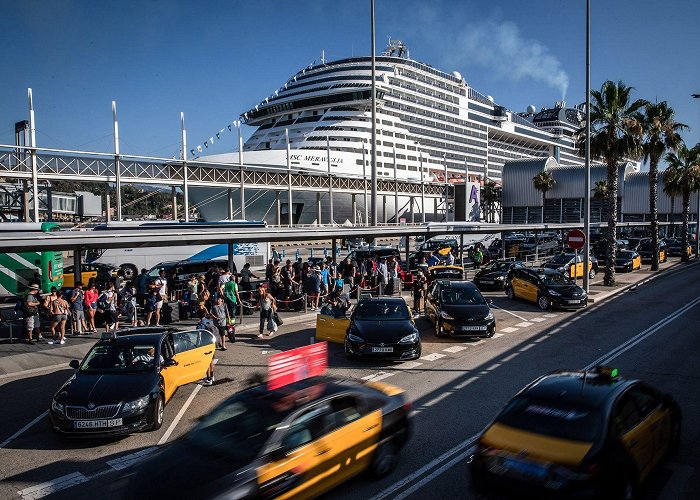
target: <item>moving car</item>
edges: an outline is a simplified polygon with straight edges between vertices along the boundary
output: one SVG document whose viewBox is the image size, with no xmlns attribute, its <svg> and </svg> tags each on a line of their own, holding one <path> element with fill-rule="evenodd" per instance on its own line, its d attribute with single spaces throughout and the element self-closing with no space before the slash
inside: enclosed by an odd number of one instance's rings
<svg viewBox="0 0 700 500">
<path fill-rule="evenodd" d="M 632 498 L 655 467 L 678 449 L 681 431 L 681 411 L 671 395 L 664 395 L 644 382 L 619 378 L 616 369 L 600 366 L 588 371 L 564 370 L 540 377 L 527 386 L 514 397 L 480 436 L 471 465 L 472 481 L 475 488 L 484 490 L 501 487 L 516 487 L 519 495 L 554 492 L 560 497 L 589 496 L 595 498 Z"/>
<path fill-rule="evenodd" d="M 69 363 L 77 372 L 59 388 L 52 400 L 49 413 L 52 429 L 57 433 L 69 436 L 113 436 L 160 428 L 163 422 L 164 407 L 179 387 L 200 380 L 205 376 L 214 356 L 215 346 L 215 336 L 204 330 L 176 331 L 159 327 L 140 327 L 120 330 L 111 338 L 99 340 L 86 355 L 82 362 L 74 360 Z"/>
<path fill-rule="evenodd" d="M 489 306 L 490 300 L 486 300 L 474 283 L 467 281 L 438 280 L 433 285 L 426 296 L 425 302 L 426 318 L 434 324 L 436 336 L 484 337 L 489 338 L 495 334 L 496 322 L 494 316 Z"/>
<path fill-rule="evenodd" d="M 399 453 L 410 436 L 409 418 L 410 406 L 402 389 L 379 382 L 361 383 L 326 377 L 314 377 L 272 390 L 260 385 L 231 396 L 198 423 L 193 430 L 138 466 L 135 472 L 123 479 L 119 489 L 131 499 L 176 498 L 314 498 L 365 470 L 380 478 L 389 474 L 397 462 Z M 186 473 L 194 468 L 196 473 Z"/>
<path fill-rule="evenodd" d="M 505 292 L 510 299 L 519 298 L 534 302 L 542 309 L 547 309 L 554 307 L 565 309 L 575 309 L 587 306 L 587 296 L 584 290 L 578 286 L 566 276 L 555 270 L 543 268 L 514 268 L 509 273 L 505 287 Z"/>
<path fill-rule="evenodd" d="M 584 269 L 583 254 L 568 253 L 560 253 L 545 263 L 543 267 L 556 270 L 572 278 L 582 278 L 584 275 Z M 588 268 L 588 275 L 590 279 L 594 278 L 598 270 L 598 261 L 591 253 Z"/>
<path fill-rule="evenodd" d="M 652 257 L 652 252 L 651 239 L 644 239 L 639 245 L 637 250 L 641 257 L 643 263 L 651 263 Z M 659 262 L 666 262 L 668 259 L 668 254 L 666 241 L 660 238 L 659 243 Z"/>
<path fill-rule="evenodd" d="M 641 269 L 642 263 L 642 259 L 640 255 L 636 251 L 630 250 L 621 250 L 617 252 L 615 264 L 615 271 L 628 271 L 630 272 L 634 270 Z"/>
<path fill-rule="evenodd" d="M 86 286 L 92 278 L 99 288 L 104 288 L 106 284 L 110 282 L 117 273 L 119 268 L 108 264 L 94 263 L 90 264 L 84 263 L 81 266 L 81 276 L 79 280 Z M 74 266 L 71 265 L 64 268 L 63 275 L 63 288 L 73 288 L 75 285 Z"/>
<path fill-rule="evenodd" d="M 401 360 L 418 359 L 421 354 L 421 339 L 410 309 L 403 298 L 395 297 L 378 297 L 360 300 L 353 310 L 350 318 L 336 318 L 324 315 L 317 315 L 316 339 L 344 344 L 346 358 L 363 358 Z"/>
<path fill-rule="evenodd" d="M 524 266 L 523 261 L 513 260 L 498 260 L 490 262 L 479 270 L 474 277 L 473 281 L 480 290 L 503 290 L 506 278 L 509 271 L 514 268 Z"/>
</svg>

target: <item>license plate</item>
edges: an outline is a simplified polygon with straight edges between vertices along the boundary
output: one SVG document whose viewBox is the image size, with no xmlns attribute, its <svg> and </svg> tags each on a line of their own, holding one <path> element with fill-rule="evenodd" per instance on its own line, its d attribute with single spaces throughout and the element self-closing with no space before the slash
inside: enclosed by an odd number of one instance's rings
<svg viewBox="0 0 700 500">
<path fill-rule="evenodd" d="M 576 304 L 580 303 L 580 300 L 568 300 L 567 303 L 570 304 Z"/>
<path fill-rule="evenodd" d="M 544 479 L 548 474 L 547 469 L 537 464 L 506 458 L 503 464 L 506 469 L 528 477 L 539 479 Z"/>
<path fill-rule="evenodd" d="M 463 326 L 458 328 L 462 331 L 483 331 L 487 329 L 487 326 L 483 325 L 481 326 Z"/>
<path fill-rule="evenodd" d="M 393 352 L 393 347 L 372 347 L 371 350 L 371 352 L 382 353 L 388 353 Z"/>
<path fill-rule="evenodd" d="M 123 421 L 120 417 L 119 419 L 100 420 L 74 421 L 74 428 L 100 428 L 117 427 L 122 425 Z"/>
<path fill-rule="evenodd" d="M 480 280 L 480 283 L 484 284 L 493 285 L 494 283 L 494 281 L 492 280 Z"/>
</svg>

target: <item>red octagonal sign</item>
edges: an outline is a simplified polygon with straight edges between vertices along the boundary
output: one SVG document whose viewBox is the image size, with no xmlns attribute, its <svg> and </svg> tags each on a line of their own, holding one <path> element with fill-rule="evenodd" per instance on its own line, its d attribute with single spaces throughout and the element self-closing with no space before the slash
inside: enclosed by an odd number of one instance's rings
<svg viewBox="0 0 700 500">
<path fill-rule="evenodd" d="M 581 230 L 573 229 L 568 234 L 566 238 L 566 242 L 569 247 L 576 250 L 583 248 L 585 244 L 586 240 L 585 234 Z"/>
</svg>

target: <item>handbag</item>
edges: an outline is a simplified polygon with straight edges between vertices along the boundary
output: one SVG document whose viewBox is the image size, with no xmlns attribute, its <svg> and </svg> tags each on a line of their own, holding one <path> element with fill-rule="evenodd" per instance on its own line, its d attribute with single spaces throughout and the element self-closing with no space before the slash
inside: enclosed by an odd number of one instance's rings
<svg viewBox="0 0 700 500">
<path fill-rule="evenodd" d="M 277 311 L 273 311 L 272 316 L 272 318 L 275 323 L 275 324 L 279 326 L 283 324 L 283 320 L 281 318 L 278 314 Z"/>
</svg>

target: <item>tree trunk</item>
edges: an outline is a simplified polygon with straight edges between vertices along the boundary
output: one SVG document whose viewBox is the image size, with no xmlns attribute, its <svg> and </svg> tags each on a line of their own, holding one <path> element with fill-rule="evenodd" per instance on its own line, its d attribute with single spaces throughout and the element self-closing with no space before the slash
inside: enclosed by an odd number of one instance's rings
<svg viewBox="0 0 700 500">
<path fill-rule="evenodd" d="M 651 226 L 651 247 L 652 251 L 651 264 L 651 271 L 659 271 L 659 243 L 658 214 L 657 201 L 658 195 L 657 191 L 658 187 L 658 159 L 651 157 L 650 159 L 649 182 L 649 186 Z"/>
<path fill-rule="evenodd" d="M 607 194 L 608 214 L 608 224 L 606 238 L 607 242 L 606 259 L 606 267 L 604 281 L 605 286 L 615 286 L 615 264 L 617 247 L 616 238 L 618 175 L 616 160 L 614 158 L 608 161 L 607 168 L 607 184 L 608 190 Z"/>
<path fill-rule="evenodd" d="M 682 223 L 681 235 L 682 245 L 682 253 L 681 262 L 688 262 L 690 258 L 688 250 L 689 242 L 689 222 L 690 200 L 690 191 L 686 189 L 683 192 Z"/>
<path fill-rule="evenodd" d="M 542 202 L 542 224 L 546 223 L 545 222 L 545 211 L 546 195 L 546 191 L 543 191 Z"/>
</svg>

